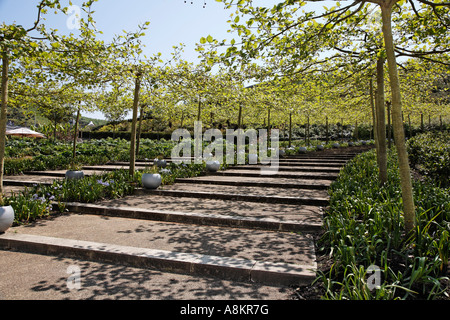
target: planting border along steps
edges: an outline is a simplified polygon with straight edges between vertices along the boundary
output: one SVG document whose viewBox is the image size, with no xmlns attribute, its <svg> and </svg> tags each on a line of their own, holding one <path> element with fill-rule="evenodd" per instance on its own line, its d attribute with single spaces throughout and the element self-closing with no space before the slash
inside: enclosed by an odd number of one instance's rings
<svg viewBox="0 0 450 320">
<path fill-rule="evenodd" d="M 69 240 L 43 236 L 30 237 L 19 235 L 12 235 L 8 233 L 0 237 L 0 244 L 5 247 L 21 250 L 35 250 L 47 254 L 66 254 L 70 252 L 76 252 L 86 259 L 103 259 L 113 262 L 120 258 L 125 263 L 135 263 L 139 264 L 138 260 L 142 259 L 151 265 L 144 263 L 147 267 L 166 261 L 169 265 L 159 267 L 165 269 L 171 269 L 168 256 L 187 257 L 189 261 L 177 261 L 177 263 L 186 265 L 182 268 L 182 272 L 195 273 L 208 269 L 227 277 L 233 277 L 239 269 L 238 275 L 242 271 L 246 276 L 237 278 L 276 284 L 309 283 L 314 277 L 315 264 L 313 243 L 306 249 L 312 252 L 310 261 L 305 265 L 280 263 L 276 264 L 255 261 L 251 259 L 236 260 L 222 259 L 221 257 L 204 255 L 200 256 L 190 256 L 182 253 L 158 251 L 144 253 L 143 256 L 125 253 L 129 251 L 134 252 L 142 252 L 141 248 L 126 246 L 118 248 L 116 244 L 109 247 L 109 245 L 101 242 L 95 242 L 82 243 Z M 261 222 L 274 225 L 278 224 L 278 230 L 288 231 L 290 222 L 270 221 L 270 219 L 261 219 Z M 235 219 L 236 225 L 242 228 L 252 228 L 250 219 Z M 242 267 L 235 268 L 230 265 L 230 261 L 237 261 Z M 218 216 L 214 217 L 209 216 L 209 219 L 222 219 L 230 221 L 229 217 L 222 217 Z M 101 249 L 92 251 L 87 248 L 99 247 Z M 100 208 L 102 210 L 108 210 L 111 214 L 112 209 Z M 179 219 L 174 213 L 171 218 Z M 167 216 L 167 211 L 159 214 Z M 203 217 L 197 216 L 199 222 Z M 212 260 L 219 264 L 211 264 Z M 143 213 L 141 210 L 140 214 L 146 214 L 149 212 Z M 244 221 L 243 225 L 238 224 Z M 261 271 L 259 266 L 263 266 Z"/>
</svg>

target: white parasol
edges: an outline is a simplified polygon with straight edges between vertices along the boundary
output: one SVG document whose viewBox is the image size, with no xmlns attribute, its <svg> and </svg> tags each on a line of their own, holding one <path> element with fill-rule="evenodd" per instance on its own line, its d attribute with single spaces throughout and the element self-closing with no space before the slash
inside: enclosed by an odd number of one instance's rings
<svg viewBox="0 0 450 320">
<path fill-rule="evenodd" d="M 21 136 L 26 137 L 30 137 L 45 138 L 45 136 L 41 133 L 37 132 L 27 128 L 18 128 L 16 129 L 11 129 L 6 131 L 6 134 L 9 135 Z"/>
</svg>

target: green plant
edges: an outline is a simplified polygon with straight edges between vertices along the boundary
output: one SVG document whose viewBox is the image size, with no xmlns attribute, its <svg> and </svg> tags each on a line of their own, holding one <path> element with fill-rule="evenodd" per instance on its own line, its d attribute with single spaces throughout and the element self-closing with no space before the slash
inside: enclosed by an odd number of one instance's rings
<svg viewBox="0 0 450 320">
<path fill-rule="evenodd" d="M 54 199 L 50 196 L 39 195 L 36 193 L 29 192 L 26 190 L 21 193 L 13 193 L 9 196 L 4 198 L 3 205 L 10 205 L 13 207 L 15 215 L 15 223 L 29 222 L 42 217 L 49 215 L 52 209 L 51 201 Z"/>
<path fill-rule="evenodd" d="M 450 135 L 448 131 L 443 131 L 441 132 L 430 132 L 418 135 L 409 140 L 407 144 L 410 162 L 416 168 L 424 175 L 432 179 L 444 187 L 450 186 Z"/>
<path fill-rule="evenodd" d="M 40 185 L 33 187 L 33 191 L 40 196 L 45 195 L 53 196 L 53 201 L 62 202 L 68 202 L 75 201 L 79 202 L 92 203 L 105 198 L 119 198 L 133 193 L 140 178 L 138 174 L 132 177 L 130 177 L 127 170 L 115 170 L 102 175 L 94 175 L 75 180 L 56 180 L 50 185 Z"/>
<path fill-rule="evenodd" d="M 431 299 L 447 294 L 445 284 L 448 280 L 445 276 L 448 265 L 448 255 L 449 251 L 448 238 L 450 230 L 450 194 L 448 189 L 440 188 L 427 182 L 414 181 L 414 193 L 417 216 L 417 230 L 411 237 L 405 238 L 396 154 L 394 150 L 388 152 L 388 182 L 380 188 L 378 178 L 375 151 L 373 150 L 356 157 L 342 170 L 338 179 L 330 187 L 330 205 L 324 224 L 325 231 L 320 241 L 322 253 L 332 256 L 333 266 L 329 273 L 320 273 L 327 292 L 325 298 L 332 299 L 388 299 L 401 298 L 406 299 L 420 297 Z M 365 271 L 371 265 L 380 266 L 384 276 L 381 288 L 370 294 L 362 284 L 365 280 Z"/>
</svg>

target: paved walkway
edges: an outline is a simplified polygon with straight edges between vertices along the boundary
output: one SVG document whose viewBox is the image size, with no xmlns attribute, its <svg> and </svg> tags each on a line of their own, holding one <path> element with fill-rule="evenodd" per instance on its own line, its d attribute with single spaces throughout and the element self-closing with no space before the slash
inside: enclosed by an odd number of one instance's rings
<svg viewBox="0 0 450 320">
<path fill-rule="evenodd" d="M 310 153 L 280 160 L 280 170 L 276 176 L 261 175 L 260 166 L 237 166 L 222 172 L 200 177 L 178 180 L 174 185 L 161 187 L 157 190 L 140 189 L 133 196 L 91 204 L 68 203 L 69 213 L 40 220 L 31 224 L 11 228 L 0 237 L 0 265 L 4 271 L 0 283 L 0 298 L 9 299 L 241 299 L 267 299 L 278 300 L 289 299 L 292 286 L 311 283 L 315 277 L 316 263 L 313 236 L 322 225 L 322 211 L 328 200 L 327 189 L 346 161 L 367 148 L 346 148 L 322 153 Z M 5 178 L 13 188 L 37 182 L 47 183 L 63 177 L 63 171 L 52 171 Z M 85 168 L 85 174 L 128 167 L 124 162 L 109 165 Z M 80 286 L 77 290 L 70 281 L 73 270 L 79 272 Z"/>
</svg>

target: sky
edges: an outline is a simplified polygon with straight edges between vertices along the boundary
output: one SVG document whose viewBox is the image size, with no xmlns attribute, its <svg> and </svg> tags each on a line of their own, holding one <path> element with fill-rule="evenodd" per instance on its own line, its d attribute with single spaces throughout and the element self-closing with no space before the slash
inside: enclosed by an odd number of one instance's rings
<svg viewBox="0 0 450 320">
<path fill-rule="evenodd" d="M 233 34 L 227 32 L 230 28 L 228 22 L 232 10 L 224 10 L 224 4 L 213 0 L 99 0 L 94 3 L 92 9 L 96 12 L 92 15 L 96 23 L 97 29 L 103 32 L 100 38 L 106 41 L 110 40 L 116 35 L 125 31 L 137 31 L 138 25 L 150 20 L 149 28 L 142 39 L 144 55 L 149 57 L 160 52 L 163 60 L 169 59 L 173 50 L 173 46 L 183 43 L 185 47 L 182 58 L 193 63 L 197 61 L 198 54 L 195 50 L 195 44 L 200 42 L 200 38 L 210 35 L 214 38 L 220 40 L 233 38 Z M 22 24 L 26 29 L 32 26 L 37 16 L 37 8 L 38 0 L 0 0 L 0 22 Z M 72 32 L 76 35 L 76 30 L 70 29 L 68 23 L 69 16 L 62 14 L 54 15 L 53 11 L 49 11 L 44 22 L 47 28 L 56 28 L 63 34 Z M 258 5 L 271 5 L 280 1 L 274 0 L 257 0 Z M 95 113 L 95 115 L 85 114 L 97 118 L 103 118 L 102 113 Z M 73 0 L 72 5 L 81 5 L 83 1 Z M 63 5 L 68 5 L 69 1 L 60 0 Z M 81 12 L 82 17 L 86 17 L 86 13 Z"/>
<path fill-rule="evenodd" d="M 209 34 L 220 39 L 229 38 L 227 21 L 230 14 L 230 10 L 224 10 L 224 5 L 213 0 L 206 0 L 206 6 L 204 0 L 154 0 L 99 0 L 93 4 L 94 16 L 97 28 L 103 32 L 102 39 L 111 40 L 114 35 L 121 34 L 123 30 L 130 31 L 137 31 L 138 25 L 150 20 L 150 24 L 143 41 L 145 54 L 150 56 L 160 51 L 167 59 L 173 50 L 173 46 L 182 43 L 186 45 L 184 60 L 194 61 L 197 55 L 194 49 L 200 38 Z M 15 22 L 27 27 L 31 26 L 36 18 L 38 0 L 0 0 L 0 21 L 8 23 Z M 76 32 L 76 30 L 70 30 L 67 25 L 68 16 L 61 14 L 55 15 L 50 11 L 46 16 L 45 24 L 47 28 L 56 28 L 62 33 Z M 72 0 L 73 5 L 80 5 L 84 1 Z M 62 3 L 68 5 L 68 1 L 62 0 Z M 86 13 L 81 12 L 82 17 L 86 17 Z"/>
</svg>

